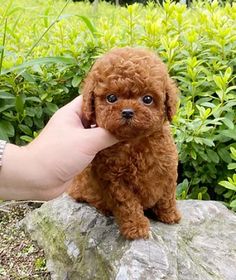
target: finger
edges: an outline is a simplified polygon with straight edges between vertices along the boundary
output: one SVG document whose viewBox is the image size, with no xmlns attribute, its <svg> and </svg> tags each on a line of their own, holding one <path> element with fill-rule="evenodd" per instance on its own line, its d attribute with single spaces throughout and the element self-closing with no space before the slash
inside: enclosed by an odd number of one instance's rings
<svg viewBox="0 0 236 280">
<path fill-rule="evenodd" d="M 82 95 L 80 95 L 77 97 L 69 103 L 62 108 L 65 110 L 69 110 L 76 113 L 76 115 L 77 113 L 80 119 L 82 116 L 82 107 L 83 99 Z"/>
<path fill-rule="evenodd" d="M 90 133 L 91 139 L 95 139 L 97 141 L 94 141 L 94 150 L 97 152 L 108 147 L 113 145 L 117 143 L 118 141 L 115 137 L 106 130 L 102 128 L 98 127 L 95 128 L 87 129 L 87 132 Z"/>
</svg>

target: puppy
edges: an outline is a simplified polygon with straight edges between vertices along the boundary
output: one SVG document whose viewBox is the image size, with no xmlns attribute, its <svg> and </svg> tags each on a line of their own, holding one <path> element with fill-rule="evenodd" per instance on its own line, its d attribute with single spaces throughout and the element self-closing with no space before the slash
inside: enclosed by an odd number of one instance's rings
<svg viewBox="0 0 236 280">
<path fill-rule="evenodd" d="M 158 220 L 167 224 L 177 223 L 181 217 L 176 207 L 175 193 L 176 187 L 178 158 L 175 144 L 171 135 L 169 123 L 176 111 L 177 95 L 177 88 L 169 76 L 165 65 L 156 55 L 145 49 L 127 47 L 112 50 L 96 61 L 86 79 L 82 90 L 83 98 L 83 123 L 87 128 L 94 124 L 110 131 L 120 142 L 98 153 L 90 165 L 74 179 L 68 194 L 78 201 L 85 201 L 107 215 L 113 214 L 124 237 L 128 239 L 149 238 L 149 220 L 144 214 L 144 209 L 151 209 Z"/>
</svg>

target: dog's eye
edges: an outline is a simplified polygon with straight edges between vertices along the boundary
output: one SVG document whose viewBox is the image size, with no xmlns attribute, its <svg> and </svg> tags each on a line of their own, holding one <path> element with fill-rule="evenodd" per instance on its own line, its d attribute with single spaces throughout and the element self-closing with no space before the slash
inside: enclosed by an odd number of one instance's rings
<svg viewBox="0 0 236 280">
<path fill-rule="evenodd" d="M 151 105 L 153 102 L 153 97 L 149 95 L 146 95 L 142 97 L 142 100 L 145 105 Z"/>
<path fill-rule="evenodd" d="M 115 103 L 117 100 L 118 99 L 116 95 L 112 94 L 108 95 L 106 97 L 107 102 L 110 103 Z"/>
</svg>

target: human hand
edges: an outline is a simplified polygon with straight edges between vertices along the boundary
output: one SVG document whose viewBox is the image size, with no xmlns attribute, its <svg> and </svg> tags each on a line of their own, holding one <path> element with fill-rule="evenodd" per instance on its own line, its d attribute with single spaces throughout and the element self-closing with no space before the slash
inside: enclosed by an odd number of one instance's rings
<svg viewBox="0 0 236 280">
<path fill-rule="evenodd" d="M 92 161 L 96 154 L 99 151 L 118 142 L 111 134 L 104 129 L 99 127 L 87 129 L 84 128 L 81 121 L 82 113 L 82 96 L 79 96 L 71 102 L 57 111 L 50 120 L 39 136 L 26 147 L 28 151 L 32 154 L 34 158 L 47 172 L 48 179 L 52 180 L 52 185 L 61 185 L 63 189 L 58 188 L 58 191 L 64 191 L 63 187 L 64 183 L 70 181 L 75 175 L 79 173 Z"/>
<path fill-rule="evenodd" d="M 23 165 L 14 170 L 14 166 L 10 168 L 16 177 L 24 176 L 22 187 L 25 191 L 20 194 L 21 188 L 19 187 L 16 196 L 10 199 L 39 199 L 48 200 L 57 196 L 64 192 L 73 177 L 84 169 L 93 159 L 97 152 L 118 142 L 109 132 L 104 129 L 99 127 L 87 129 L 84 128 L 81 121 L 82 111 L 82 96 L 79 96 L 71 102 L 57 111 L 51 118 L 48 123 L 36 139 L 26 146 L 17 149 L 12 145 L 8 144 L 6 148 L 6 154 L 3 159 L 3 173 L 6 168 L 8 157 L 7 152 L 16 165 Z M 17 160 L 16 153 L 21 154 Z M 27 187 L 32 188 L 26 190 Z"/>
</svg>

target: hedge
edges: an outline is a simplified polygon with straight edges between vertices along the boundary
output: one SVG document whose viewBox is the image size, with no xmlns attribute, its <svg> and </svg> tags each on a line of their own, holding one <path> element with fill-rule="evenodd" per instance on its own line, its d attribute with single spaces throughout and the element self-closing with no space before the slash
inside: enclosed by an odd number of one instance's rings
<svg viewBox="0 0 236 280">
<path fill-rule="evenodd" d="M 235 167 L 236 129 L 235 125 L 236 87 L 235 83 L 236 71 L 236 3 L 222 5 L 216 1 L 210 2 L 194 1 L 189 9 L 183 4 L 167 1 L 161 5 L 151 2 L 144 6 L 137 4 L 125 7 L 116 7 L 105 2 L 95 5 L 85 2 L 76 3 L 61 1 L 6 0 L 0 8 L 1 43 L 0 50 L 0 138 L 19 144 L 24 144 L 32 140 L 40 131 L 54 112 L 77 95 L 79 86 L 94 60 L 100 55 L 113 47 L 132 46 L 145 46 L 156 52 L 167 64 L 170 74 L 177 82 L 181 95 L 178 113 L 173 122 L 173 133 L 178 147 L 180 160 L 179 183 L 176 196 L 180 199 L 190 198 L 222 200 L 236 211 L 236 182 Z"/>
</svg>

